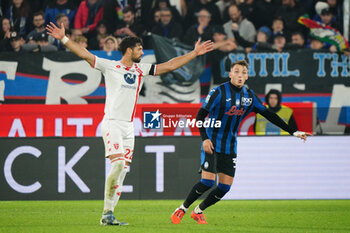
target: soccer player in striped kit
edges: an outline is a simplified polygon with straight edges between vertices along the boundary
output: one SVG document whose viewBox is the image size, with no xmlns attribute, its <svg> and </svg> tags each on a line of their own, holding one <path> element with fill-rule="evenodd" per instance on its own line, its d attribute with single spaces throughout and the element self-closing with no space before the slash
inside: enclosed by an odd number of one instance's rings
<svg viewBox="0 0 350 233">
<path fill-rule="evenodd" d="M 194 185 L 183 204 L 174 211 L 171 217 L 172 223 L 179 224 L 182 218 L 191 204 L 201 196 L 205 192 L 214 186 L 216 177 L 218 174 L 218 184 L 198 206 L 192 211 L 191 216 L 198 224 L 207 224 L 203 211 L 210 206 L 221 200 L 222 197 L 229 191 L 232 184 L 235 173 L 237 150 L 237 134 L 241 121 L 252 111 L 260 114 L 279 127 L 293 135 L 305 141 L 307 136 L 311 134 L 296 130 L 287 125 L 279 116 L 266 108 L 261 101 L 252 90 L 243 85 L 248 78 L 248 63 L 243 59 L 232 64 L 229 76 L 231 80 L 215 88 L 210 92 L 197 115 L 196 121 L 204 121 L 205 117 L 209 114 L 209 119 L 221 120 L 221 127 L 217 128 L 213 127 L 209 128 L 199 128 L 200 134 L 202 138 L 201 159 L 202 180 Z"/>
<path fill-rule="evenodd" d="M 158 65 L 139 63 L 143 54 L 143 48 L 141 39 L 134 37 L 125 37 L 120 44 L 120 50 L 122 54 L 122 60 L 116 61 L 99 58 L 65 36 L 65 30 L 62 23 L 59 28 L 52 23 L 46 26 L 48 34 L 59 40 L 71 51 L 81 58 L 87 61 L 92 67 L 101 71 L 105 77 L 106 91 L 105 115 L 103 119 L 101 128 L 105 147 L 105 156 L 109 158 L 111 162 L 111 170 L 107 177 L 105 185 L 104 210 L 100 222 L 103 225 L 128 225 L 127 223 L 123 223 L 116 220 L 113 213 L 119 199 L 122 190 L 122 186 L 128 167 L 131 163 L 134 149 L 134 133 L 133 120 L 135 113 L 137 99 L 145 77 L 149 75 L 160 75 L 177 69 L 198 56 L 205 54 L 213 49 L 213 42 L 207 41 L 201 43 L 198 40 L 194 49 L 185 55 L 174 58 L 164 63 Z"/>
</svg>

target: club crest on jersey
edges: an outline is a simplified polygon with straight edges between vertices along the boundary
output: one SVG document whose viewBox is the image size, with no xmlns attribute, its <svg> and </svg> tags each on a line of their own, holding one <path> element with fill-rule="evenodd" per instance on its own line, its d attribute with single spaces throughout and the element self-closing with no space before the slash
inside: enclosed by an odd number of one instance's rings
<svg viewBox="0 0 350 233">
<path fill-rule="evenodd" d="M 129 84 L 134 84 L 136 79 L 136 75 L 135 74 L 127 73 L 125 74 L 124 75 L 124 80 Z"/>
<path fill-rule="evenodd" d="M 252 98 L 250 98 L 242 97 L 241 100 L 241 105 L 244 106 L 250 106 L 252 103 Z"/>
</svg>

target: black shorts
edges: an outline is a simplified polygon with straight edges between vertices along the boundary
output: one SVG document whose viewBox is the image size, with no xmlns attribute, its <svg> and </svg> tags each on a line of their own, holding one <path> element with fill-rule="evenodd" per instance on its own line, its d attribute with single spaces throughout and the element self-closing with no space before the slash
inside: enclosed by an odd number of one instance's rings
<svg viewBox="0 0 350 233">
<path fill-rule="evenodd" d="M 214 154 L 209 154 L 205 153 L 202 149 L 201 162 L 201 169 L 208 172 L 215 173 L 222 173 L 232 177 L 234 177 L 236 168 L 236 154 L 224 154 L 216 152 L 212 153 Z"/>
</svg>

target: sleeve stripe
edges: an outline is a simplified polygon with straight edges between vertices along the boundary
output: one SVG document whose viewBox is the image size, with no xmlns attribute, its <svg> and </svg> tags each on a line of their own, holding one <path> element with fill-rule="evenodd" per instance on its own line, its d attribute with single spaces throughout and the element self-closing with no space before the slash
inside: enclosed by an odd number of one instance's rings
<svg viewBox="0 0 350 233">
<path fill-rule="evenodd" d="M 155 76 L 156 75 L 157 65 L 152 64 L 149 72 L 149 75 L 151 75 Z"/>
</svg>

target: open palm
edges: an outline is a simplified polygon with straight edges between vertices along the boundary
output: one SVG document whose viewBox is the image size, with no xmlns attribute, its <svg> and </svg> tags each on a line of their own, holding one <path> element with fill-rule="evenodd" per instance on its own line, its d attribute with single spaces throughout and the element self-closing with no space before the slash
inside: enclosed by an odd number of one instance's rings
<svg viewBox="0 0 350 233">
<path fill-rule="evenodd" d="M 55 38 L 56 39 L 61 40 L 65 35 L 65 31 L 63 23 L 61 25 L 59 29 L 53 22 L 49 22 L 51 23 L 46 26 L 47 34 Z"/>
<path fill-rule="evenodd" d="M 214 44 L 213 42 L 209 40 L 204 42 L 201 45 L 200 40 L 198 40 L 195 45 L 195 46 L 194 50 L 196 51 L 198 55 L 202 55 L 208 52 L 213 50 L 214 48 Z"/>
</svg>

